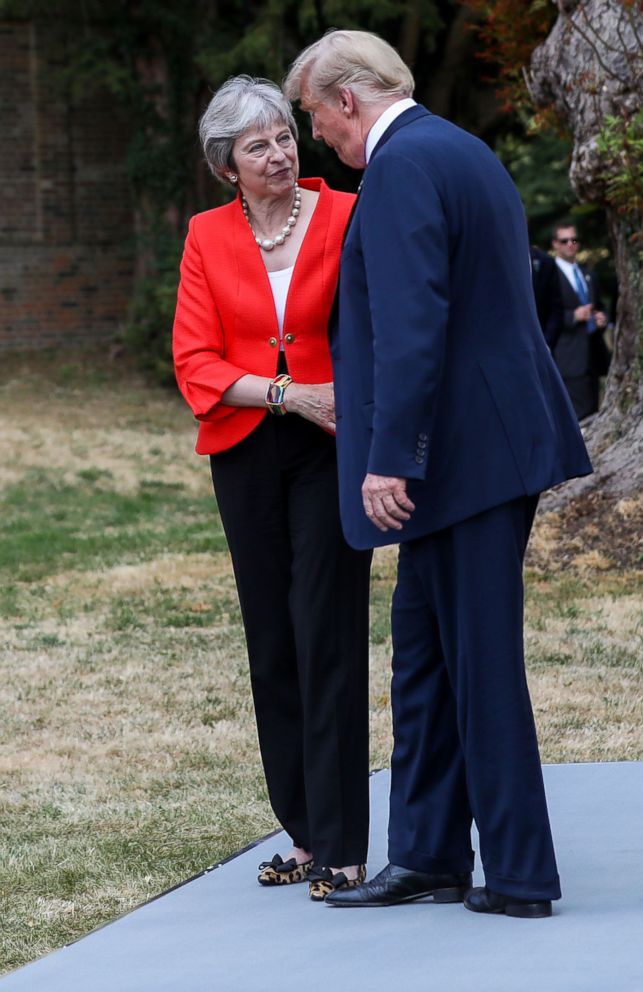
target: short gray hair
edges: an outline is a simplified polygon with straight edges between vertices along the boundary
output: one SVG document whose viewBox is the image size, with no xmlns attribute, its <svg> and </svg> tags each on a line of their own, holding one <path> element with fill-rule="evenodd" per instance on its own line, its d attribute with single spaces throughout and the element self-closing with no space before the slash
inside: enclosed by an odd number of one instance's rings
<svg viewBox="0 0 643 992">
<path fill-rule="evenodd" d="M 213 175 L 222 181 L 226 180 L 225 171 L 235 169 L 232 152 L 235 141 L 251 128 L 261 129 L 280 122 L 287 126 L 297 141 L 298 131 L 290 103 L 276 84 L 266 79 L 240 75 L 228 79 L 215 93 L 199 122 L 199 135 L 206 161 Z"/>
<path fill-rule="evenodd" d="M 284 81 L 283 88 L 288 99 L 300 99 L 302 82 L 304 78 L 312 93 L 320 99 L 335 95 L 341 86 L 350 90 L 364 103 L 374 103 L 385 97 L 406 97 L 411 95 L 415 86 L 412 73 L 394 48 L 377 35 L 369 32 L 349 30 L 332 30 L 303 51 L 294 62 Z"/>
</svg>

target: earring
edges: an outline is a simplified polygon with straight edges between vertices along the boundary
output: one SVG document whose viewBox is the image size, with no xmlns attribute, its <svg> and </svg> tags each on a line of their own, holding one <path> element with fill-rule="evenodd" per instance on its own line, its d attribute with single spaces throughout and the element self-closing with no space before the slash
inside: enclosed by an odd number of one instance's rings
<svg viewBox="0 0 643 992">
<path fill-rule="evenodd" d="M 234 174 L 230 174 L 228 178 L 229 178 L 230 182 L 235 183 L 238 181 L 238 176 Z"/>
</svg>

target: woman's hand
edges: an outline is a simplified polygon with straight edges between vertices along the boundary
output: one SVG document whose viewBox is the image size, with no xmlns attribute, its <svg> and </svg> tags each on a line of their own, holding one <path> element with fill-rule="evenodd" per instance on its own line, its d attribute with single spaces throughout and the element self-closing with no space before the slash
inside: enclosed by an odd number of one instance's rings
<svg viewBox="0 0 643 992">
<path fill-rule="evenodd" d="M 304 384 L 292 382 L 285 390 L 284 403 L 287 412 L 299 415 L 325 429 L 334 433 L 336 428 L 335 419 L 335 413 L 334 390 L 332 382 L 320 384 Z"/>
</svg>

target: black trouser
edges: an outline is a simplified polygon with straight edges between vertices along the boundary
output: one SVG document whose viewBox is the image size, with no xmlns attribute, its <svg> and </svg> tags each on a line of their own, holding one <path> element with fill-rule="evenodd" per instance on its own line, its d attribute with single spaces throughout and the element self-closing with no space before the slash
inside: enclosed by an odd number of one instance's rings
<svg viewBox="0 0 643 992">
<path fill-rule="evenodd" d="M 568 392 L 577 417 L 580 421 L 596 412 L 599 407 L 599 377 L 589 372 L 584 375 L 564 378 L 563 380 Z"/>
<path fill-rule="evenodd" d="M 371 552 L 354 552 L 344 540 L 339 519 L 335 439 L 297 415 L 267 416 L 253 433 L 230 450 L 210 457 L 215 491 L 232 558 L 247 641 L 251 680 L 262 759 L 273 811 L 296 845 L 312 851 L 317 864 L 337 867 L 366 861 L 368 833 L 368 606 Z"/>
</svg>

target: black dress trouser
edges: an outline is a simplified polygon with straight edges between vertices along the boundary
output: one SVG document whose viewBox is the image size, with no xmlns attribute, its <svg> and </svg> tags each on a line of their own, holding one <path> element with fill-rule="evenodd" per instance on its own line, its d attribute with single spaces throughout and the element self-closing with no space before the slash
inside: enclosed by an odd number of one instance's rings
<svg viewBox="0 0 643 992">
<path fill-rule="evenodd" d="M 267 416 L 247 438 L 227 451 L 210 457 L 213 483 L 233 563 L 246 636 L 260 748 L 272 809 L 296 845 L 312 851 L 317 864 L 336 867 L 366 862 L 368 834 L 368 607 L 371 552 L 356 552 L 345 543 L 339 518 L 335 440 L 315 425 L 295 415 Z"/>
<path fill-rule="evenodd" d="M 568 393 L 578 420 L 581 421 L 599 410 L 599 377 L 589 372 L 583 375 L 563 378 Z"/>
</svg>

